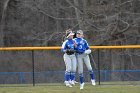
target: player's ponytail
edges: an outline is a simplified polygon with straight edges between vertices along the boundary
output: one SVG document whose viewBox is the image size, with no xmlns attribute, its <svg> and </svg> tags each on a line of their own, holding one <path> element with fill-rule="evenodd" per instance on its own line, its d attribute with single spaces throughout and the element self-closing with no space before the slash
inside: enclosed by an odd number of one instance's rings
<svg viewBox="0 0 140 93">
<path fill-rule="evenodd" d="M 76 32 L 74 32 L 74 34 L 73 38 L 76 38 Z"/>
<path fill-rule="evenodd" d="M 66 39 L 66 38 L 69 34 L 70 33 L 73 31 L 71 29 L 67 29 L 65 32 L 65 36 L 64 34 L 62 38 L 62 44 Z"/>
<path fill-rule="evenodd" d="M 62 44 L 66 39 L 66 35 L 63 35 L 62 38 Z"/>
</svg>

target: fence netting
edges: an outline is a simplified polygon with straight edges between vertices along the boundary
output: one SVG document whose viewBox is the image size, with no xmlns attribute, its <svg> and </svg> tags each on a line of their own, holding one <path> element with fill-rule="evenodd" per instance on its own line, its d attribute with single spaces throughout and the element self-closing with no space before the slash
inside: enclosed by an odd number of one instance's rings
<svg viewBox="0 0 140 93">
<path fill-rule="evenodd" d="M 39 50 L 25 51 L 21 50 L 19 51 L 0 51 L 0 85 L 3 86 L 32 86 L 32 84 L 36 85 L 63 84 L 64 82 L 65 65 L 63 59 L 63 53 L 59 50 Z M 92 53 L 88 56 L 90 56 L 91 64 L 93 68 L 97 85 L 99 84 L 104 85 L 116 85 L 120 84 L 127 85 L 140 85 L 140 57 L 140 50 L 138 49 L 94 49 L 96 50 L 92 50 Z M 85 65 L 84 66 L 84 74 L 85 82 L 90 82 L 90 79 L 89 74 Z M 78 82 L 79 80 L 78 71 L 76 74 L 76 81 Z"/>
</svg>

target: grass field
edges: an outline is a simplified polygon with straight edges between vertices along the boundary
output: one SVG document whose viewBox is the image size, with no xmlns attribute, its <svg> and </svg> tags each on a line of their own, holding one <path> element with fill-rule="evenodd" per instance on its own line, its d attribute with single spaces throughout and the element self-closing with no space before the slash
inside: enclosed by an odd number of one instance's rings
<svg viewBox="0 0 140 93">
<path fill-rule="evenodd" d="M 87 83 L 85 83 L 85 86 L 83 90 L 80 90 L 79 88 L 79 84 L 76 84 L 76 86 L 74 86 L 71 88 L 67 87 L 63 84 L 60 84 L 56 83 L 58 84 L 37 85 L 34 87 L 31 85 L 24 85 L 20 86 L 16 85 L 10 86 L 11 85 L 5 86 L 0 86 L 0 93 L 140 93 L 140 86 L 138 85 L 100 85 L 92 86 L 91 84 Z"/>
</svg>

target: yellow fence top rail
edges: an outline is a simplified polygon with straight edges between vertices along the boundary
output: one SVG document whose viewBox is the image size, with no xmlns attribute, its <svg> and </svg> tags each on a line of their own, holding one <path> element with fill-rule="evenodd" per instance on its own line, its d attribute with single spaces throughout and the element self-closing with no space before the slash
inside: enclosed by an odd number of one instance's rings
<svg viewBox="0 0 140 93">
<path fill-rule="evenodd" d="M 0 50 L 58 50 L 62 48 L 59 46 L 50 46 L 48 47 L 0 47 Z M 91 49 L 116 49 L 129 48 L 134 48 L 139 49 L 140 47 L 140 45 L 124 45 L 122 46 L 90 46 Z"/>
</svg>

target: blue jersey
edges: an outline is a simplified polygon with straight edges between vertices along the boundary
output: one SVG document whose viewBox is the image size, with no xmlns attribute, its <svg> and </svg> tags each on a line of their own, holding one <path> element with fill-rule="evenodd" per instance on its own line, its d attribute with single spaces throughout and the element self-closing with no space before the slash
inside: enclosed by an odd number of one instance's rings
<svg viewBox="0 0 140 93">
<path fill-rule="evenodd" d="M 75 48 L 74 47 L 74 43 L 73 39 L 68 39 L 64 41 L 62 45 L 61 51 L 63 52 L 68 49 L 74 50 Z"/>
<path fill-rule="evenodd" d="M 76 53 L 80 53 L 81 54 L 85 52 L 85 50 L 89 49 L 89 46 L 86 40 L 82 38 L 75 38 L 74 40 L 77 46 L 76 49 Z"/>
</svg>

